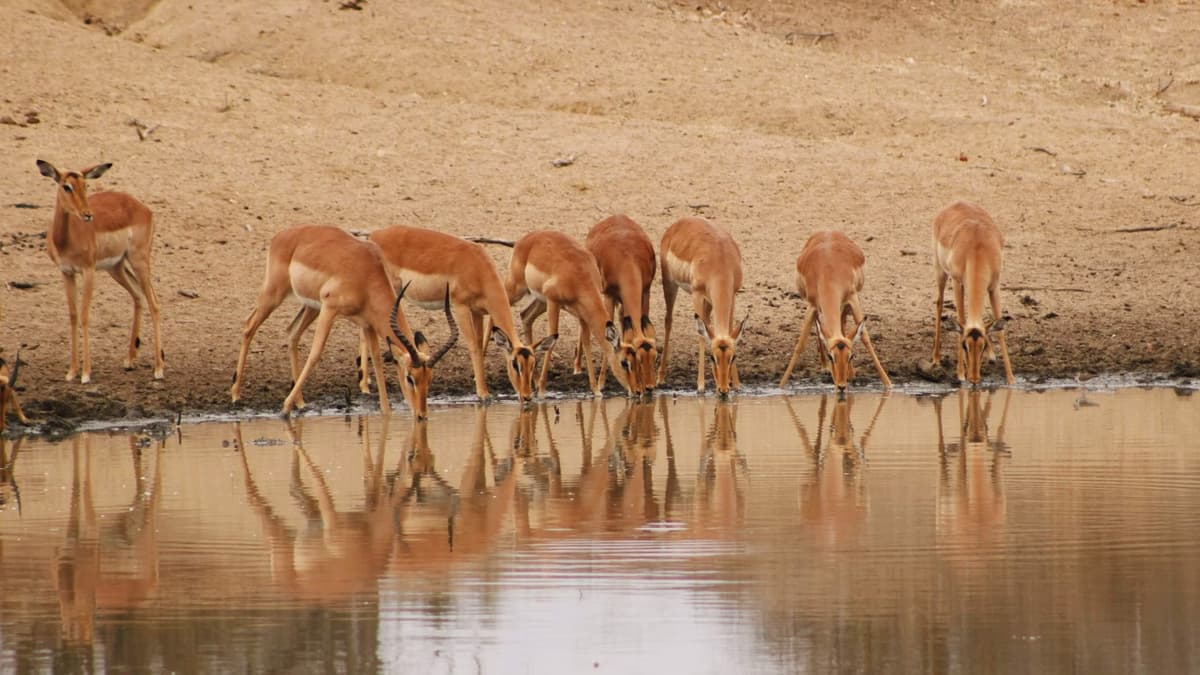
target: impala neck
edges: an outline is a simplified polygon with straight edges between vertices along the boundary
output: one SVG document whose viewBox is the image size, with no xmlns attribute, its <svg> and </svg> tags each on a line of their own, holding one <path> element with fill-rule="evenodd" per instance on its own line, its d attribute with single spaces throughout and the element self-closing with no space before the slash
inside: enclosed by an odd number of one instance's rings
<svg viewBox="0 0 1200 675">
<path fill-rule="evenodd" d="M 723 278 L 709 279 L 707 284 L 708 288 L 709 300 L 712 306 L 712 316 L 713 338 L 722 337 L 731 337 L 733 332 L 734 312 L 734 296 L 735 292 L 731 281 Z"/>
<path fill-rule="evenodd" d="M 56 250 L 61 251 L 65 250 L 69 244 L 70 221 L 71 217 L 69 212 L 65 205 L 62 190 L 58 190 L 58 195 L 56 200 L 55 211 L 51 223 L 49 234 Z"/>
<path fill-rule="evenodd" d="M 983 312 L 987 297 L 991 267 L 978 257 L 971 257 L 964 266 L 963 282 L 964 286 L 964 298 L 966 323 L 963 327 L 964 330 L 974 327 L 984 329 Z"/>
<path fill-rule="evenodd" d="M 817 301 L 820 323 L 820 330 L 827 343 L 839 338 L 844 338 L 842 314 L 843 308 L 842 294 L 829 287 L 823 287 Z"/>
</svg>

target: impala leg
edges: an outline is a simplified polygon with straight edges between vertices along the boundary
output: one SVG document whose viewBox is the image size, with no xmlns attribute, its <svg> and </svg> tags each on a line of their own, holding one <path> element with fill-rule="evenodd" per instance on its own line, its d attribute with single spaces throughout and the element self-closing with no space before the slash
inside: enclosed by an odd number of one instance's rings
<svg viewBox="0 0 1200 675">
<path fill-rule="evenodd" d="M 1006 382 L 1010 385 L 1014 384 L 1015 380 L 1012 369 L 1006 343 L 1005 330 L 1002 328 L 996 332 L 1000 347 L 1001 355 L 1005 371 Z M 990 297 L 992 308 L 993 321 L 1000 321 L 1000 306 L 999 289 L 998 286 L 991 290 Z"/>
<path fill-rule="evenodd" d="M 82 350 L 82 357 L 80 373 L 80 382 L 85 385 L 91 381 L 90 336 L 90 307 L 92 302 L 94 290 L 95 272 L 94 268 L 85 268 L 82 272 L 82 285 L 80 303 L 80 319 Z"/>
<path fill-rule="evenodd" d="M 580 330 L 581 340 L 586 350 L 584 354 L 586 366 L 586 370 L 589 382 L 589 387 L 594 396 L 602 396 L 602 391 L 598 384 L 592 357 L 591 338 L 592 331 L 587 324 L 580 320 Z M 601 344 L 602 353 L 606 346 L 602 334 L 598 336 L 598 340 Z M 601 358 L 601 362 L 604 363 L 606 359 Z"/>
<path fill-rule="evenodd" d="M 381 413 L 385 415 L 390 414 L 391 410 L 389 401 L 378 333 L 371 326 L 363 326 L 361 333 L 361 338 L 369 352 L 369 356 L 374 369 Z M 366 364 L 364 359 L 363 370 L 366 373 Z"/>
<path fill-rule="evenodd" d="M 705 379 L 707 359 L 705 357 L 709 346 L 704 336 L 697 336 L 699 346 L 696 390 L 699 394 L 705 391 Z M 693 290 L 692 295 L 694 311 L 706 327 L 711 327 L 711 310 L 703 293 Z M 716 378 L 716 373 L 714 368 L 714 378 Z"/>
<path fill-rule="evenodd" d="M 316 318 L 319 313 L 316 309 L 306 306 L 302 306 L 289 326 L 288 333 L 287 351 L 293 385 L 298 378 L 300 371 L 300 365 L 298 352 L 300 339 L 304 333 Z M 297 398 L 296 405 L 302 408 L 305 404 L 302 394 Z"/>
<path fill-rule="evenodd" d="M 581 323 L 581 328 L 572 359 L 572 374 L 578 374 L 582 372 L 584 350 L 588 348 L 588 337 Z"/>
<path fill-rule="evenodd" d="M 131 268 L 135 279 L 139 282 L 142 294 L 149 309 L 153 334 L 155 353 L 155 360 L 154 379 L 164 379 L 164 355 L 161 338 L 161 314 L 159 301 L 152 284 L 150 261 L 147 253 L 144 259 L 131 261 Z"/>
<path fill-rule="evenodd" d="M 665 303 L 664 334 L 656 385 L 660 386 L 665 384 L 668 361 L 670 339 L 673 322 L 673 310 L 678 290 L 678 286 L 668 280 L 664 272 L 663 279 L 664 299 Z"/>
<path fill-rule="evenodd" d="M 609 359 L 604 357 L 606 346 L 605 337 L 602 332 L 597 338 L 601 345 L 601 352 L 602 356 L 599 360 L 599 371 L 597 375 L 595 391 L 600 392 L 605 387 Z M 615 304 L 611 298 L 605 295 L 604 302 L 610 322 L 614 318 Z M 625 308 L 622 304 L 622 314 Z M 590 343 L 588 346 L 590 357 Z"/>
<path fill-rule="evenodd" d="M 806 343 L 808 336 L 815 314 L 815 307 L 809 307 L 805 314 L 800 334 L 798 338 L 791 358 L 779 383 L 780 388 L 785 387 L 798 360 Z"/>
<path fill-rule="evenodd" d="M 546 304 L 549 327 L 549 334 L 553 336 L 558 336 L 559 326 L 560 308 L 557 302 L 549 301 Z M 548 368 L 551 358 L 553 352 L 553 348 L 546 350 L 541 367 L 538 380 L 538 396 L 544 398 L 546 384 L 548 376 Z"/>
<path fill-rule="evenodd" d="M 892 385 L 889 377 L 884 369 L 871 341 L 868 329 L 864 327 L 862 333 L 862 341 L 872 359 L 881 381 L 885 389 L 890 389 Z M 853 296 L 849 303 L 856 326 L 863 324 L 864 316 L 856 296 Z"/>
<path fill-rule="evenodd" d="M 936 278 L 937 292 L 935 304 L 935 326 L 934 341 L 931 359 L 931 363 L 935 366 L 940 363 L 940 359 L 942 322 L 941 320 L 944 302 L 944 294 L 948 276 L 938 265 L 936 268 Z"/>
<path fill-rule="evenodd" d="M 482 314 L 477 314 L 465 305 L 455 305 L 453 309 L 456 321 L 459 326 L 470 355 L 477 397 L 484 402 L 489 398 L 486 374 L 484 351 L 485 342 L 481 339 L 484 321 Z"/>
<path fill-rule="evenodd" d="M 360 331 L 358 364 L 359 374 L 359 387 L 360 393 L 366 394 L 370 394 L 370 371 L 368 367 L 368 360 L 370 357 L 370 349 L 364 332 Z"/>
<path fill-rule="evenodd" d="M 965 326 L 966 320 L 965 301 L 965 284 L 955 279 L 953 285 L 953 289 L 955 298 L 956 312 L 960 329 Z M 963 339 L 966 335 L 960 335 L 960 339 L 958 339 L 956 374 L 959 381 L 964 381 L 965 365 L 967 356 L 966 351 L 963 346 Z"/>
<path fill-rule="evenodd" d="M 285 401 L 281 413 L 285 416 L 289 415 L 295 406 L 304 382 L 310 374 L 322 353 L 331 330 L 336 314 L 333 310 L 323 307 L 320 311 L 316 320 L 313 340 L 307 360 L 294 384 L 292 389 Z"/>
<path fill-rule="evenodd" d="M 69 382 L 74 380 L 78 371 L 79 353 L 79 321 L 77 305 L 77 293 L 75 275 L 71 273 L 63 273 L 63 280 L 67 303 L 70 334 L 70 357 L 68 370 L 64 379 Z"/>
<path fill-rule="evenodd" d="M 523 333 L 522 337 L 526 344 L 532 344 L 532 328 L 534 323 L 538 317 L 547 312 L 547 302 L 534 298 L 520 313 L 523 329 Z M 556 334 L 556 331 L 551 331 L 551 334 Z"/>
<path fill-rule="evenodd" d="M 122 264 L 116 265 L 108 270 L 114 280 L 130 294 L 133 304 L 133 312 L 130 335 L 124 369 L 128 371 L 134 368 L 138 348 L 140 344 L 141 313 L 143 295 L 133 284 L 126 269 L 126 265 L 123 261 Z"/>
<path fill-rule="evenodd" d="M 285 297 L 287 291 L 271 293 L 272 289 L 266 288 L 261 292 L 255 309 L 251 311 L 244 323 L 240 348 L 231 390 L 231 401 L 235 403 L 240 399 L 240 389 L 246 361 L 252 339 L 263 322 L 275 310 Z"/>
</svg>

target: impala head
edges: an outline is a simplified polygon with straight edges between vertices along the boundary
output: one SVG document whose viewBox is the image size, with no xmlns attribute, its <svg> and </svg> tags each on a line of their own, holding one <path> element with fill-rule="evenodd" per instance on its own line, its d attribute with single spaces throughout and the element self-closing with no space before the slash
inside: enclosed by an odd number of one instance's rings
<svg viewBox="0 0 1200 675">
<path fill-rule="evenodd" d="M 622 318 L 622 328 L 618 359 L 618 364 L 625 372 L 628 383 L 627 389 L 631 395 L 639 397 L 653 396 L 656 380 L 656 364 L 658 353 L 654 329 L 647 316 L 641 318 L 641 332 L 634 331 L 632 318 L 627 315 Z"/>
<path fill-rule="evenodd" d="M 982 363 L 985 355 L 993 362 L 996 354 L 992 348 L 991 339 L 992 334 L 1004 330 L 1005 319 L 1001 319 L 984 326 L 975 325 L 962 327 L 962 337 L 960 348 L 965 356 L 964 376 L 971 385 L 976 385 L 980 382 Z"/>
<path fill-rule="evenodd" d="M 856 341 L 860 340 L 866 323 L 861 321 L 850 339 L 840 335 L 830 339 L 826 339 L 818 316 L 816 320 L 817 333 L 822 345 L 829 357 L 829 365 L 831 378 L 839 393 L 844 393 L 855 374 L 853 346 Z"/>
<path fill-rule="evenodd" d="M 79 172 L 70 171 L 62 173 L 49 163 L 39 159 L 37 165 L 41 174 L 51 178 L 59 185 L 58 200 L 66 212 L 84 221 L 91 221 L 93 216 L 87 197 L 87 180 L 98 178 L 106 172 L 113 164 L 105 163 L 94 166 Z"/>
<path fill-rule="evenodd" d="M 703 321 L 696 314 L 695 318 L 698 334 L 710 343 L 710 349 L 709 358 L 712 364 L 714 380 L 718 395 L 723 398 L 729 395 L 731 388 L 733 367 L 736 361 L 736 346 L 748 317 L 743 319 L 732 332 L 729 336 L 711 336 Z"/>
<path fill-rule="evenodd" d="M 532 347 L 523 344 L 518 338 L 514 340 L 498 327 L 492 326 L 492 341 L 508 354 L 506 365 L 509 379 L 522 405 L 531 405 L 533 401 L 533 386 L 532 381 L 537 357 L 543 354 L 554 345 L 558 336 L 546 336 Z"/>
<path fill-rule="evenodd" d="M 427 399 L 433 368 L 456 342 L 459 332 L 450 307 L 450 294 L 447 286 L 444 304 L 444 312 L 450 328 L 450 334 L 446 342 L 431 355 L 429 351 L 430 346 L 424 335 L 419 331 L 414 333 L 412 341 L 407 338 L 398 323 L 399 305 L 411 281 L 403 286 L 394 303 L 390 316 L 390 326 L 395 338 L 406 351 L 401 360 L 405 366 L 401 369 L 406 388 L 411 392 L 410 404 L 417 420 L 425 420 L 428 416 Z"/>
</svg>

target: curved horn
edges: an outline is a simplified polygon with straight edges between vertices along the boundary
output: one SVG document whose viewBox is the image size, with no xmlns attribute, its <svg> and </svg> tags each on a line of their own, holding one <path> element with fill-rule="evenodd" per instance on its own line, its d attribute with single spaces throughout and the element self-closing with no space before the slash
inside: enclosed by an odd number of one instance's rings
<svg viewBox="0 0 1200 675">
<path fill-rule="evenodd" d="M 11 388 L 15 388 L 17 380 L 17 376 L 22 362 L 19 355 L 21 350 L 17 349 L 14 356 L 12 367 L 10 371 L 8 386 Z"/>
<path fill-rule="evenodd" d="M 429 361 L 428 365 L 431 369 L 448 351 L 455 343 L 459 335 L 459 329 L 451 311 L 449 286 L 447 283 L 444 305 L 444 312 L 450 327 L 450 335 L 446 342 L 439 348 Z"/>
<path fill-rule="evenodd" d="M 420 355 L 412 344 L 404 334 L 398 324 L 398 315 L 400 303 L 412 281 L 411 280 L 403 286 L 400 292 L 397 296 L 390 314 L 390 325 L 393 333 L 400 342 L 403 347 L 407 350 L 414 364 L 421 363 Z"/>
</svg>

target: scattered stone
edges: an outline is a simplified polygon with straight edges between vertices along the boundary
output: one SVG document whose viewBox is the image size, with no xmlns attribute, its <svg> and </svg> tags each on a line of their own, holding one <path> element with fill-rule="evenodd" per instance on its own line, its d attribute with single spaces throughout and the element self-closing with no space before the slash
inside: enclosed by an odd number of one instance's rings
<svg viewBox="0 0 1200 675">
<path fill-rule="evenodd" d="M 1171 373 L 1172 377 L 1181 378 L 1193 378 L 1200 377 L 1200 367 L 1190 361 L 1180 361 L 1174 365 Z"/>
<path fill-rule="evenodd" d="M 917 375 L 926 380 L 932 382 L 943 382 L 946 377 L 946 372 L 940 364 L 936 364 L 927 358 L 922 358 L 917 361 L 916 368 Z"/>
</svg>

